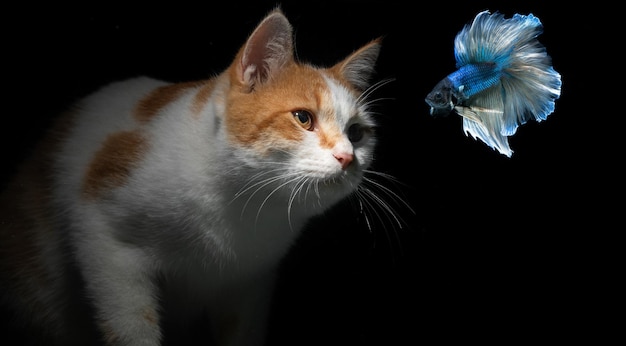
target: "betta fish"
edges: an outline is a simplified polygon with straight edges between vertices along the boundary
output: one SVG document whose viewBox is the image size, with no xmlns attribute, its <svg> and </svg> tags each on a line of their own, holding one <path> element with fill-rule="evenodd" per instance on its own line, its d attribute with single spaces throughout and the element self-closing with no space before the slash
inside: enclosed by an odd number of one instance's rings
<svg viewBox="0 0 626 346">
<path fill-rule="evenodd" d="M 470 25 L 466 25 L 455 37 L 454 50 L 457 70 L 439 82 L 426 97 L 426 102 L 430 107 L 430 115 L 447 115 L 453 110 L 463 117 L 463 127 L 465 134 L 481 140 L 507 157 L 511 157 L 513 151 L 509 148 L 508 137 L 514 134 L 519 126 L 531 119 L 540 122 L 555 110 L 555 100 L 559 98 L 561 91 L 561 76 L 552 66 L 551 58 L 537 38 L 542 32 L 543 26 L 539 19 L 532 14 L 526 15 L 515 14 L 512 18 L 507 19 L 498 12 L 491 14 L 487 10 L 478 14 Z"/>
</svg>

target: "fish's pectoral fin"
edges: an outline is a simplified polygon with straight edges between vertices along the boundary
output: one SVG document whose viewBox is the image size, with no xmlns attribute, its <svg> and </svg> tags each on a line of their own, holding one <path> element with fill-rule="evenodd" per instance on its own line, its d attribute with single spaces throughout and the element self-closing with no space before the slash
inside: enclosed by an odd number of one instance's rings
<svg viewBox="0 0 626 346">
<path fill-rule="evenodd" d="M 477 122 L 481 122 L 480 118 L 479 113 L 487 115 L 502 116 L 504 112 L 498 109 L 492 109 L 481 107 L 457 106 L 453 108 L 459 115 L 463 117 Z"/>
<path fill-rule="evenodd" d="M 475 122 L 481 123 L 480 117 L 479 116 L 477 112 L 475 111 L 470 107 L 462 106 L 456 106 L 454 108 L 457 113 L 458 114 L 463 117 Z"/>
</svg>

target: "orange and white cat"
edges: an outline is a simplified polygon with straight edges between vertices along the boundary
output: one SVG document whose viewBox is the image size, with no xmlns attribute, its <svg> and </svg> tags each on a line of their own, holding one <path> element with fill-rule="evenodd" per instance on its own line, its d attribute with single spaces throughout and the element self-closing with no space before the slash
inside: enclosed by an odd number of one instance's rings
<svg viewBox="0 0 626 346">
<path fill-rule="evenodd" d="M 369 84 L 380 49 L 380 38 L 368 43 L 331 67 L 319 67 L 294 60 L 292 27 L 280 9 L 274 9 L 261 21 L 224 72 L 208 80 L 174 84 L 143 77 L 110 84 L 77 103 L 58 123 L 34 157 L 24 163 L 16 178 L 2 194 L 0 214 L 0 276 L 3 303 L 16 311 L 16 320 L 29 321 L 26 327 L 47 340 L 46 345 L 162 345 L 161 321 L 164 308 L 193 316 L 207 311 L 216 345 L 262 345 L 266 333 L 267 313 L 277 266 L 309 219 L 352 194 L 365 199 L 373 193 L 361 184 L 374 157 L 374 123 L 367 98 L 374 86 Z"/>
</svg>

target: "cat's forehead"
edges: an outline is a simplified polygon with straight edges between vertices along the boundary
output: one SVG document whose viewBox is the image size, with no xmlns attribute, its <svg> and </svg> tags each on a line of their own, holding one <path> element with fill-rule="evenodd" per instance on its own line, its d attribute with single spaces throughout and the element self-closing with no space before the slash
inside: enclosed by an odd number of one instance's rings
<svg viewBox="0 0 626 346">
<path fill-rule="evenodd" d="M 358 108 L 358 97 L 355 93 L 337 80 L 329 76 L 325 76 L 324 79 L 327 86 L 327 95 L 325 95 L 330 101 L 325 103 L 332 108 L 332 112 L 338 123 L 343 124 L 348 123 L 350 119 L 359 115 Z"/>
<path fill-rule="evenodd" d="M 317 115 L 323 118 L 327 117 L 342 123 L 348 122 L 350 118 L 358 115 L 359 99 L 359 92 L 354 88 L 344 79 L 331 70 L 308 65 L 297 65 L 293 70 L 287 69 L 281 81 L 277 81 L 280 86 L 278 88 L 283 90 L 281 94 L 287 96 L 286 99 L 294 108 L 301 107 L 308 108 L 313 111 L 317 111 Z"/>
</svg>

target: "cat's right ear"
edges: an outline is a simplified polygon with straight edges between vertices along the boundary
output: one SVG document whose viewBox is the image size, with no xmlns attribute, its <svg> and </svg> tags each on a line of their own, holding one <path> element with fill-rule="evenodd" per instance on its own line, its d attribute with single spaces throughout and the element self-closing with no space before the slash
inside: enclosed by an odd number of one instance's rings
<svg viewBox="0 0 626 346">
<path fill-rule="evenodd" d="M 288 20 L 279 9 L 275 9 L 264 18 L 250 36 L 245 44 L 241 49 L 236 59 L 234 68 L 237 80 L 246 92 L 252 91 L 256 85 L 261 84 L 265 82 L 284 65 L 289 61 L 293 59 L 293 46 L 292 27 Z"/>
<path fill-rule="evenodd" d="M 338 63 L 333 67 L 341 75 L 361 91 L 365 91 L 370 84 L 369 80 L 375 72 L 374 68 L 381 48 L 382 36 L 365 45 L 347 57 L 342 61 Z"/>
</svg>

